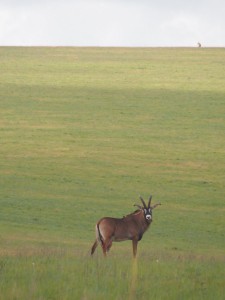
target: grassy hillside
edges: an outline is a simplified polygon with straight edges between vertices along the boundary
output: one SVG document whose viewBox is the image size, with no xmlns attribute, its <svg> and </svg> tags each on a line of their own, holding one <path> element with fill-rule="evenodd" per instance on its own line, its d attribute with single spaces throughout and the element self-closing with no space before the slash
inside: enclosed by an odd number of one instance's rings
<svg viewBox="0 0 225 300">
<path fill-rule="evenodd" d="M 0 52 L 0 206 L 0 299 L 208 299 L 223 299 L 225 279 L 224 263 L 225 237 L 224 231 L 225 145 L 224 133 L 225 129 L 225 49 L 195 48 L 26 48 L 1 47 Z M 139 244 L 137 262 L 132 262 L 131 242 L 114 243 L 108 259 L 103 261 L 100 247 L 93 259 L 89 259 L 90 249 L 95 237 L 94 227 L 97 220 L 103 216 L 120 217 L 132 211 L 140 193 L 146 200 L 151 193 L 154 201 L 161 201 L 162 205 L 154 211 L 154 222 Z"/>
</svg>

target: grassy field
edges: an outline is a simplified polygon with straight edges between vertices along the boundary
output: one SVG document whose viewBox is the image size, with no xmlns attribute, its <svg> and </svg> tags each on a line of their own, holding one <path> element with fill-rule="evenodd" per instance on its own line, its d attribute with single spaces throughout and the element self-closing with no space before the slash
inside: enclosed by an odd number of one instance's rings
<svg viewBox="0 0 225 300">
<path fill-rule="evenodd" d="M 61 299 L 99 300 L 104 299 L 197 299 L 224 299 L 225 289 L 225 223 L 224 216 L 225 168 L 225 48 L 29 48 L 0 47 L 0 255 L 0 300 Z M 131 212 L 140 194 L 146 199 L 152 193 L 154 202 L 159 201 L 163 204 L 155 210 L 151 227 L 138 246 L 138 257 L 136 261 L 132 260 L 131 242 L 114 243 L 108 258 L 103 260 L 100 246 L 91 260 L 90 250 L 95 237 L 94 229 L 96 221 L 103 216 L 120 217 Z"/>
</svg>

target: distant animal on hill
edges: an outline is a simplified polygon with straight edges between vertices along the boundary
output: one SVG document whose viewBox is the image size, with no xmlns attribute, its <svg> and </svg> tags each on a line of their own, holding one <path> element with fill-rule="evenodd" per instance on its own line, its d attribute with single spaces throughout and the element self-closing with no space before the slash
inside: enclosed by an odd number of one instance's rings
<svg viewBox="0 0 225 300">
<path fill-rule="evenodd" d="M 197 44 L 200 49 L 202 46 L 200 42 L 197 43 Z"/>
<path fill-rule="evenodd" d="M 149 197 L 148 206 L 140 195 L 140 199 L 143 205 L 143 206 L 136 204 L 133 206 L 137 206 L 139 209 L 130 214 L 127 215 L 122 218 L 105 217 L 99 220 L 96 225 L 96 239 L 92 247 L 91 251 L 91 255 L 93 255 L 98 244 L 101 243 L 102 249 L 104 257 L 110 249 L 114 240 L 116 242 L 128 240 L 132 240 L 133 248 L 133 257 L 136 257 L 137 251 L 137 243 L 141 240 L 143 235 L 149 227 L 152 221 L 152 210 L 162 203 L 158 203 L 152 206 L 151 207 L 151 202 L 152 196 Z"/>
</svg>

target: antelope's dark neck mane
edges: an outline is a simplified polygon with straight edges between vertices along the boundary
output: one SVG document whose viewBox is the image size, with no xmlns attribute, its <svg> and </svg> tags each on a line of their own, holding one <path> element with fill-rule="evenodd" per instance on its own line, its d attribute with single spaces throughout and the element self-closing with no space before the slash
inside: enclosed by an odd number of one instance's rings
<svg viewBox="0 0 225 300">
<path fill-rule="evenodd" d="M 138 210 L 136 210 L 133 212 L 127 215 L 123 216 L 123 218 L 129 217 L 130 216 L 139 214 L 141 211 L 139 208 Z"/>
</svg>

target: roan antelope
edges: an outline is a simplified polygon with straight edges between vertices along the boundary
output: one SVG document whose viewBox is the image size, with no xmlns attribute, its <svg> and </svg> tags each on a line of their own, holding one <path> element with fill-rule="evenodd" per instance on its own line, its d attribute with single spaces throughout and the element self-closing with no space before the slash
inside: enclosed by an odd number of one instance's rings
<svg viewBox="0 0 225 300">
<path fill-rule="evenodd" d="M 105 217 L 99 220 L 96 226 L 96 239 L 92 247 L 91 251 L 91 255 L 93 255 L 98 244 L 100 241 L 104 256 L 106 256 L 106 254 L 110 249 L 114 240 L 116 242 L 128 240 L 132 240 L 133 248 L 133 257 L 136 257 L 137 251 L 137 243 L 141 240 L 143 235 L 150 225 L 152 221 L 152 210 L 162 203 L 158 203 L 152 206 L 151 207 L 151 202 L 152 196 L 149 197 L 148 206 L 140 195 L 140 199 L 143 205 L 143 206 L 136 204 L 133 206 L 137 206 L 139 209 L 130 214 L 125 216 L 122 218 L 117 218 Z"/>
</svg>

